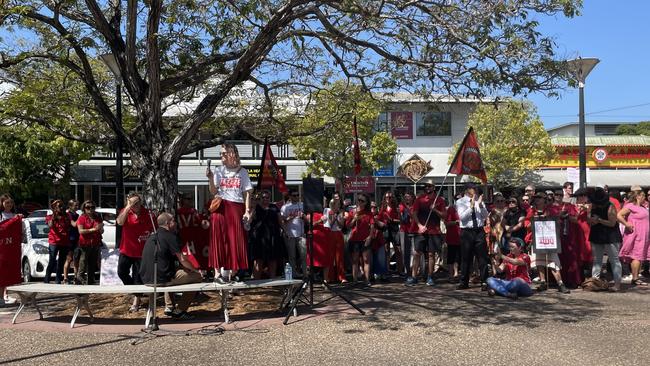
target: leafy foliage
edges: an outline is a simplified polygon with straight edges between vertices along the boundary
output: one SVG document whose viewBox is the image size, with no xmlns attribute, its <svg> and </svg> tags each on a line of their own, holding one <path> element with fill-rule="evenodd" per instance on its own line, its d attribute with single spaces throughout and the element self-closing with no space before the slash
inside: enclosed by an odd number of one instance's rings
<svg viewBox="0 0 650 366">
<path fill-rule="evenodd" d="M 533 105 L 527 102 L 508 100 L 497 104 L 480 104 L 470 116 L 468 125 L 474 128 L 480 146 L 480 150 L 489 181 L 499 188 L 520 186 L 526 183 L 522 181 L 526 174 L 554 158 L 557 153 Z M 458 148 L 459 143 L 453 148 L 450 161 Z"/>
<path fill-rule="evenodd" d="M 429 94 L 485 96 L 491 94 L 541 92 L 552 94 L 565 83 L 566 65 L 555 56 L 553 39 L 538 33 L 538 15 L 575 17 L 583 1 L 579 0 L 525 0 L 501 1 L 303 0 L 1 0 L 0 5 L 0 81 L 15 86 L 11 93 L 16 104 L 0 107 L 0 116 L 43 126 L 67 138 L 91 143 L 112 141 L 114 135 L 123 137 L 134 167 L 141 171 L 151 207 L 172 210 L 176 194 L 176 173 L 181 156 L 237 137 L 260 141 L 274 130 L 275 144 L 306 133 L 284 116 L 302 114 L 310 99 L 333 80 L 347 79 L 368 91 L 408 91 Z M 116 58 L 128 119 L 123 126 L 114 113 L 107 69 L 98 67 L 97 57 L 107 52 Z M 60 74 L 75 76 L 62 88 Z M 91 122 L 93 134 L 86 133 L 86 121 Z"/>
<path fill-rule="evenodd" d="M 636 124 L 623 124 L 619 125 L 616 129 L 616 134 L 621 135 L 641 135 L 650 136 L 650 121 L 643 121 Z"/>
<path fill-rule="evenodd" d="M 92 146 L 68 140 L 40 127 L 28 127 L 16 125 L 0 127 L 0 192 L 10 192 L 19 199 L 29 199 L 39 195 L 39 193 L 52 193 L 52 182 L 58 182 L 63 192 L 69 192 L 69 186 L 70 168 L 80 160 L 91 157 Z"/>
<path fill-rule="evenodd" d="M 387 132 L 374 132 L 373 127 L 382 108 L 382 104 L 358 85 L 348 85 L 340 81 L 333 84 L 330 88 L 322 90 L 316 94 L 313 105 L 309 107 L 304 118 L 301 123 L 302 127 L 313 132 L 308 135 L 294 138 L 290 140 L 297 158 L 306 160 L 308 172 L 318 176 L 330 176 L 339 178 L 352 174 L 354 165 L 352 149 L 353 135 L 353 122 L 356 116 L 362 161 L 362 174 L 370 174 L 372 169 L 377 169 L 391 162 L 397 150 L 397 144 Z"/>
</svg>

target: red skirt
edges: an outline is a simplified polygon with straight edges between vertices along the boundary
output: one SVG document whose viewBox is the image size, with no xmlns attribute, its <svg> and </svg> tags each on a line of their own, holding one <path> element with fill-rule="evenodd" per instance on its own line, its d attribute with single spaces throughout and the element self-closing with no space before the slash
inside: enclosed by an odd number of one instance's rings
<svg viewBox="0 0 650 366">
<path fill-rule="evenodd" d="M 245 207 L 243 203 L 239 203 L 223 200 L 218 210 L 211 215 L 210 241 L 209 254 L 209 267 L 216 269 L 222 268 L 236 271 L 242 269 L 248 269 L 247 236 L 242 224 L 242 218 L 245 211 Z"/>
</svg>

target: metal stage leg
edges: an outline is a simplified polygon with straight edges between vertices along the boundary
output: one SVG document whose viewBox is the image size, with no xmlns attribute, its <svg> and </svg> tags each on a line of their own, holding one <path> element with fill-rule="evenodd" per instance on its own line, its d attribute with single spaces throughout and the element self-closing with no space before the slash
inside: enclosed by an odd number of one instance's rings
<svg viewBox="0 0 650 366">
<path fill-rule="evenodd" d="M 228 306 L 228 295 L 230 294 L 230 290 L 220 290 L 221 302 L 222 307 L 224 315 L 224 321 L 226 324 L 230 323 L 229 313 Z"/>
<path fill-rule="evenodd" d="M 15 324 L 18 317 L 27 305 L 30 304 L 35 308 L 39 315 L 39 319 L 43 320 L 43 315 L 39 308 L 37 304 L 36 297 L 37 293 L 25 293 L 19 292 L 18 294 L 20 298 L 20 305 L 12 319 L 12 324 Z"/>
<path fill-rule="evenodd" d="M 149 329 L 149 326 L 153 317 L 153 301 L 156 301 L 154 300 L 152 295 L 149 295 L 149 301 L 147 309 L 146 317 L 145 322 L 145 329 Z"/>
<path fill-rule="evenodd" d="M 76 300 L 77 302 L 74 314 L 71 321 L 70 327 L 73 328 L 80 313 L 82 309 L 85 309 L 89 316 L 91 322 L 95 319 L 90 309 L 89 304 L 89 295 L 76 295 Z"/>
<path fill-rule="evenodd" d="M 297 316 L 297 312 L 296 307 L 299 301 L 305 290 L 308 286 L 309 281 L 303 281 L 302 285 L 298 289 L 294 291 L 293 295 L 290 297 L 288 305 L 290 304 L 290 308 L 283 322 L 286 326 L 291 315 Z"/>
</svg>

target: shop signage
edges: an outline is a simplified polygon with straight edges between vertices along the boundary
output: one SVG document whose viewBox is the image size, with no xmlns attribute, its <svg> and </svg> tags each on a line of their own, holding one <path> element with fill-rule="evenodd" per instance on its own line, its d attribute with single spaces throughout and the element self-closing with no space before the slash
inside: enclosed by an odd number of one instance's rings
<svg viewBox="0 0 650 366">
<path fill-rule="evenodd" d="M 375 181 L 374 177 L 363 176 L 361 177 L 346 177 L 343 183 L 344 192 L 345 194 L 356 193 L 375 193 Z"/>
<path fill-rule="evenodd" d="M 413 112 L 391 112 L 391 118 L 390 122 L 391 130 L 392 137 L 396 139 L 413 139 Z"/>
<path fill-rule="evenodd" d="M 607 158 L 608 157 L 607 150 L 606 150 L 603 148 L 598 148 L 594 150 L 592 154 L 593 157 L 596 162 L 600 163 L 604 162 Z"/>
<path fill-rule="evenodd" d="M 426 161 L 420 157 L 416 154 L 407 160 L 399 167 L 398 174 L 407 178 L 415 183 L 417 182 L 434 169 L 430 166 L 430 161 Z"/>
<path fill-rule="evenodd" d="M 586 146 L 587 166 L 594 167 L 601 167 L 605 166 L 615 168 L 639 168 L 650 167 L 650 146 L 610 146 L 602 147 Z M 558 154 L 556 158 L 548 163 L 547 167 L 574 167 L 579 165 L 579 148 L 575 146 L 563 146 L 556 147 Z"/>
<path fill-rule="evenodd" d="M 377 170 L 373 171 L 373 175 L 377 177 L 392 177 L 394 174 L 393 167 L 392 163 L 390 166 L 382 167 Z"/>
<path fill-rule="evenodd" d="M 123 168 L 123 182 L 142 182 L 139 172 L 133 167 L 129 165 L 125 165 Z M 105 182 L 115 182 L 117 173 L 117 170 L 115 166 L 102 166 L 102 180 Z"/>
</svg>

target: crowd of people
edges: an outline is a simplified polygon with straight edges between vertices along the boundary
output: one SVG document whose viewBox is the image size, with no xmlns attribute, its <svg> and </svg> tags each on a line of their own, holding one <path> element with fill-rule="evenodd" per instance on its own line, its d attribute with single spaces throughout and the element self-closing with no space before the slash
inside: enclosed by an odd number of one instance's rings
<svg viewBox="0 0 650 366">
<path fill-rule="evenodd" d="M 477 185 L 469 184 L 450 202 L 439 195 L 432 180 L 423 180 L 419 195 L 385 191 L 377 203 L 366 193 L 357 194 L 355 203 L 335 193 L 325 199 L 323 211 L 305 212 L 299 191 L 291 189 L 281 202 L 273 202 L 271 193 L 265 190 L 254 192 L 247 170 L 241 166 L 236 145 L 224 144 L 221 151 L 222 165 L 205 171 L 212 197 L 205 213 L 198 212 L 187 197 L 180 196 L 176 216 L 166 212 L 155 214 L 145 207 L 139 193 L 130 193 L 115 222 L 122 227 L 117 274 L 125 285 L 157 283 L 162 286 L 199 282 L 208 278 L 221 284 L 240 280 L 247 276 L 256 279 L 277 277 L 289 264 L 293 277 L 300 278 L 310 271 L 322 281 L 360 284 L 367 287 L 399 275 L 407 286 L 416 286 L 420 281 L 429 286 L 436 286 L 445 278 L 462 291 L 475 284 L 489 294 L 515 298 L 546 290 L 553 286 L 564 294 L 588 280 L 599 279 L 611 291 L 620 291 L 624 273 L 632 286 L 647 286 L 640 273 L 650 257 L 648 201 L 642 187 L 635 185 L 626 193 L 610 192 L 606 186 L 573 191 L 573 184 L 567 182 L 558 190 L 537 191 L 532 185 L 506 195 L 496 191 L 488 198 Z M 54 275 L 56 283 L 94 284 L 104 226 L 93 201 L 69 201 L 66 208 L 62 199 L 51 202 L 52 213 L 47 217 L 50 262 L 47 267 L 45 283 Z M 538 253 L 534 244 L 534 221 L 551 219 L 556 222 L 561 251 Z M 165 314 L 178 319 L 189 319 L 188 307 L 193 294 L 188 293 L 176 303 L 170 293 L 165 296 Z M 204 266 L 188 256 L 187 247 L 203 237 L 209 254 Z M 11 196 L 2 195 L 2 221 L 15 216 Z M 158 274 L 154 277 L 152 252 L 158 247 Z M 129 311 L 140 311 L 140 296 L 135 295 Z M 68 279 L 68 266 L 75 269 L 75 279 Z M 605 252 L 608 265 L 602 266 Z"/>
</svg>

